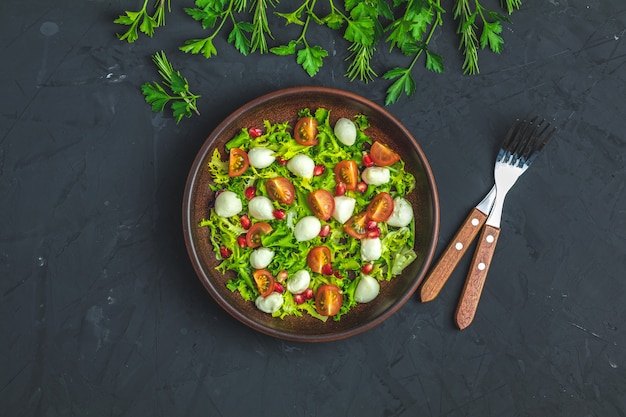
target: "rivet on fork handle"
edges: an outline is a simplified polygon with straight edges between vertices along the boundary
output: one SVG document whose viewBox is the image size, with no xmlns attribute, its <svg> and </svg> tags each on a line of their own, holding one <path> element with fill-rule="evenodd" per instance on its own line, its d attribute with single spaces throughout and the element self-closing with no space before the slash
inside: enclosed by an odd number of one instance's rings
<svg viewBox="0 0 626 417">
<path fill-rule="evenodd" d="M 474 207 L 456 234 L 423 284 L 420 291 L 420 297 L 422 302 L 428 302 L 436 298 L 443 287 L 472 242 L 487 219 L 487 215 Z"/>
<path fill-rule="evenodd" d="M 489 269 L 501 229 L 490 225 L 486 225 L 483 230 L 480 237 L 460 299 L 455 316 L 455 320 L 458 327 L 462 330 L 469 326 L 474 318 L 481 295 Z"/>
</svg>

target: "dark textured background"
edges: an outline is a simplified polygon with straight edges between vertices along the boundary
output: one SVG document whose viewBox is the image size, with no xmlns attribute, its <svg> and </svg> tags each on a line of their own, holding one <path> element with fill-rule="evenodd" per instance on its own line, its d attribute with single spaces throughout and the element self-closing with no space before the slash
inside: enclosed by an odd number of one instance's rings
<svg viewBox="0 0 626 417">
<path fill-rule="evenodd" d="M 222 311 L 204 290 L 190 265 L 181 233 L 181 199 L 188 170 L 203 141 L 224 117 L 251 99 L 280 88 L 303 85 L 320 85 L 349 90 L 383 105 L 387 82 L 351 83 L 344 77 L 346 44 L 338 34 L 316 28 L 313 39 L 331 52 L 318 76 L 311 80 L 291 59 L 265 55 L 241 56 L 220 39 L 218 56 L 210 60 L 176 51 L 186 39 L 204 34 L 181 10 L 193 2 L 174 2 L 167 26 L 131 45 L 114 37 L 121 28 L 111 22 L 125 10 L 140 8 L 140 1 L 83 0 L 35 1 L 3 0 L 0 6 L 0 196 L 0 416 L 598 416 L 626 416 L 626 197 L 625 190 L 626 4 L 621 0 L 561 0 L 527 1 L 504 28 L 505 48 L 501 55 L 480 54 L 481 75 L 464 77 L 450 12 L 431 45 L 446 58 L 447 71 L 442 76 L 418 69 L 416 95 L 387 108 L 417 137 L 429 159 L 439 187 L 441 207 L 439 254 L 467 213 L 491 186 L 495 149 L 514 118 L 539 112 L 560 127 L 559 134 L 507 197 L 500 240 L 475 322 L 465 332 L 454 329 L 453 314 L 468 262 L 467 258 L 436 301 L 423 305 L 415 298 L 379 327 L 349 340 L 313 345 L 284 342 L 251 331 Z M 139 91 L 141 84 L 158 78 L 149 56 L 161 48 L 189 80 L 203 114 L 176 125 L 170 115 L 152 113 Z M 407 59 L 381 46 L 374 64 L 380 74 Z M 277 9 L 289 11 L 299 2 L 284 0 Z M 289 30 L 277 27 L 275 37 L 285 40 Z"/>
</svg>

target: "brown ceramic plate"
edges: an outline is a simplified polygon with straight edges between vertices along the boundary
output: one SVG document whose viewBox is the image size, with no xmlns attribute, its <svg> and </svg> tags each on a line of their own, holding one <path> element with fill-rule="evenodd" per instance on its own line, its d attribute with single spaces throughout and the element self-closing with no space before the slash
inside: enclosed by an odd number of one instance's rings
<svg viewBox="0 0 626 417">
<path fill-rule="evenodd" d="M 321 342 L 341 339 L 356 335 L 374 327 L 388 318 L 412 297 L 426 273 L 433 256 L 439 229 L 439 206 L 437 190 L 431 169 L 424 154 L 417 141 L 405 127 L 385 109 L 362 97 L 348 92 L 322 87 L 298 87 L 276 91 L 249 102 L 227 117 L 209 136 L 201 148 L 191 168 L 185 189 L 183 205 L 183 226 L 187 249 L 194 267 L 201 282 L 218 304 L 234 317 L 249 327 L 262 333 L 286 340 L 306 342 Z M 373 302 L 358 305 L 338 321 L 330 320 L 323 322 L 305 314 L 301 317 L 289 316 L 281 320 L 258 310 L 253 303 L 244 301 L 237 292 L 232 292 L 226 288 L 225 283 L 230 278 L 214 270 L 217 263 L 209 238 L 209 229 L 198 227 L 199 222 L 208 215 L 214 196 L 208 185 L 211 180 L 207 165 L 214 147 L 219 147 L 224 156 L 224 144 L 244 127 L 262 126 L 264 119 L 273 122 L 289 122 L 294 126 L 299 109 L 308 108 L 314 110 L 320 107 L 330 109 L 331 126 L 341 117 L 351 118 L 358 113 L 367 116 L 371 126 L 366 132 L 373 140 L 379 140 L 387 144 L 400 153 L 408 169 L 416 178 L 416 189 L 406 197 L 412 202 L 415 214 L 416 228 L 415 250 L 419 256 L 402 274 L 388 282 L 381 283 L 381 292 Z"/>
</svg>

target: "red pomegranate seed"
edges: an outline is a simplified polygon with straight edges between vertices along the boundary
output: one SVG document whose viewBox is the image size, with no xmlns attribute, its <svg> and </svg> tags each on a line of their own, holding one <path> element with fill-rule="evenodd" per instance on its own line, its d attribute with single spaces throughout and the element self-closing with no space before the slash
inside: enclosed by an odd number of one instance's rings
<svg viewBox="0 0 626 417">
<path fill-rule="evenodd" d="M 288 273 L 286 270 L 282 270 L 277 274 L 276 279 L 279 282 L 284 282 L 288 277 Z"/>
<path fill-rule="evenodd" d="M 303 304 L 306 300 L 303 294 L 294 294 L 293 298 L 297 305 L 298 304 Z"/>
<path fill-rule="evenodd" d="M 345 194 L 346 192 L 346 186 L 344 183 L 340 182 L 339 184 L 338 182 L 335 188 L 335 195 L 337 196 L 341 196 Z"/>
<path fill-rule="evenodd" d="M 362 158 L 362 162 L 365 167 L 370 167 L 374 166 L 374 163 L 370 155 L 366 153 L 364 153 Z"/>
<path fill-rule="evenodd" d="M 378 223 L 377 222 L 372 220 L 368 220 L 366 224 L 366 230 L 370 231 L 374 230 L 378 227 Z"/>
<path fill-rule="evenodd" d="M 375 238 L 379 237 L 381 233 L 379 228 L 377 226 L 376 228 L 368 231 L 367 233 L 367 237 L 370 238 Z"/>
<path fill-rule="evenodd" d="M 260 128 L 256 128 L 249 128 L 248 131 L 249 135 L 253 138 L 256 138 L 262 135 L 262 131 Z"/>
<path fill-rule="evenodd" d="M 245 235 L 241 235 L 237 237 L 237 241 L 238 245 L 240 248 L 244 248 L 247 246 L 246 237 Z"/>
<path fill-rule="evenodd" d="M 276 156 L 276 161 L 282 166 L 286 165 L 288 161 L 283 158 L 284 157 L 279 156 L 277 158 Z"/>
<path fill-rule="evenodd" d="M 272 213 L 275 218 L 279 220 L 284 220 L 286 216 L 286 214 L 284 210 L 280 209 L 277 209 L 272 212 Z"/>
<path fill-rule="evenodd" d="M 326 224 L 320 229 L 319 236 L 322 237 L 327 237 L 330 233 L 330 225 Z"/>
<path fill-rule="evenodd" d="M 314 294 L 313 289 L 309 288 L 308 288 L 301 294 L 305 297 L 304 298 L 308 300 L 313 298 Z"/>
<path fill-rule="evenodd" d="M 326 264 L 322 266 L 321 272 L 325 275 L 332 275 L 333 273 L 332 265 L 330 264 Z"/>
<path fill-rule="evenodd" d="M 283 293 L 285 291 L 285 287 L 280 283 L 278 282 L 274 282 L 274 291 L 279 293 Z"/>
<path fill-rule="evenodd" d="M 372 271 L 374 266 L 373 263 L 367 263 L 362 266 L 361 271 L 364 274 L 370 274 Z"/>
<path fill-rule="evenodd" d="M 222 258 L 228 258 L 232 255 L 232 251 L 226 247 L 225 246 L 221 246 L 220 249 L 220 254 Z"/>
<path fill-rule="evenodd" d="M 247 230 L 251 227 L 251 221 L 247 214 L 245 214 L 240 217 L 240 223 L 243 228 Z"/>
<path fill-rule="evenodd" d="M 315 176 L 319 176 L 323 174 L 325 170 L 325 166 L 323 165 L 316 165 L 314 168 L 313 175 Z"/>
<path fill-rule="evenodd" d="M 244 192 L 246 199 L 250 200 L 251 199 L 255 197 L 256 193 L 256 187 L 254 186 L 250 186 L 246 188 Z"/>
<path fill-rule="evenodd" d="M 359 181 L 356 186 L 356 190 L 361 193 L 365 193 L 366 192 L 368 188 L 368 184 L 362 181 Z"/>
<path fill-rule="evenodd" d="M 343 278 L 343 275 L 338 271 L 340 270 L 335 270 L 333 273 L 334 276 L 339 279 Z"/>
</svg>

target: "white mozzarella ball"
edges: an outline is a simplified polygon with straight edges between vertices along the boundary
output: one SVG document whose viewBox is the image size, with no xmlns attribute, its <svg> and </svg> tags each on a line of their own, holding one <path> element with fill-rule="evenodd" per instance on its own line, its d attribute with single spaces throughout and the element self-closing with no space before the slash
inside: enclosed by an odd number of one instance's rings
<svg viewBox="0 0 626 417">
<path fill-rule="evenodd" d="M 380 285 L 377 279 L 369 275 L 362 275 L 359 281 L 355 290 L 354 297 L 354 301 L 361 303 L 366 303 L 372 301 L 379 293 L 380 289 Z"/>
<path fill-rule="evenodd" d="M 361 255 L 361 259 L 365 262 L 373 261 L 377 260 L 381 257 L 382 253 L 382 243 L 379 237 L 374 238 L 366 238 L 361 240 L 361 247 L 360 251 Z"/>
<path fill-rule="evenodd" d="M 384 167 L 367 167 L 363 172 L 361 176 L 364 182 L 370 185 L 381 185 L 386 183 L 390 181 L 390 172 L 388 168 Z"/>
<path fill-rule="evenodd" d="M 301 177 L 306 178 L 312 178 L 314 173 L 315 166 L 315 162 L 308 156 L 303 154 L 299 154 L 291 158 L 287 164 L 287 168 L 294 174 Z"/>
<path fill-rule="evenodd" d="M 271 201 L 268 197 L 262 196 L 255 196 L 249 201 L 248 208 L 251 216 L 259 220 L 271 220 L 275 218 L 273 214 L 274 208 Z"/>
<path fill-rule="evenodd" d="M 317 237 L 321 230 L 321 222 L 317 217 L 313 216 L 305 216 L 297 222 L 295 226 L 294 233 L 297 241 L 307 241 Z"/>
<path fill-rule="evenodd" d="M 224 191 L 219 193 L 215 201 L 215 210 L 217 215 L 221 217 L 230 217 L 236 215 L 242 211 L 242 203 L 236 193 L 229 191 Z"/>
<path fill-rule="evenodd" d="M 311 280 L 311 276 L 307 270 L 298 270 L 292 277 L 288 279 L 286 286 L 287 286 L 287 290 L 293 294 L 299 294 L 305 291 L 309 286 Z"/>
<path fill-rule="evenodd" d="M 271 314 L 279 310 L 283 303 L 283 298 L 281 294 L 276 292 L 272 292 L 271 294 L 266 297 L 262 297 L 260 296 L 256 298 L 255 303 L 256 307 L 263 312 Z"/>
<path fill-rule="evenodd" d="M 345 145 L 350 146 L 354 144 L 356 140 L 357 132 L 354 122 L 348 119 L 344 118 L 340 118 L 336 123 L 334 128 L 334 132 L 338 139 Z"/>
<path fill-rule="evenodd" d="M 399 227 L 404 227 L 408 225 L 412 220 L 414 215 L 412 206 L 410 202 L 405 199 L 401 197 L 396 197 L 394 200 L 394 208 L 392 213 L 387 222 L 390 226 Z"/>
<path fill-rule="evenodd" d="M 260 147 L 256 147 L 249 150 L 248 154 L 249 162 L 254 168 L 261 169 L 265 168 L 271 165 L 275 160 L 274 152 L 268 148 Z"/>
<path fill-rule="evenodd" d="M 334 196 L 335 203 L 335 207 L 332 215 L 338 222 L 342 224 L 349 220 L 353 213 L 355 207 L 356 201 L 354 198 L 346 196 Z"/>
<path fill-rule="evenodd" d="M 265 247 L 261 247 L 254 250 L 250 255 L 250 263 L 253 268 L 258 269 L 263 269 L 267 267 L 271 262 L 275 254 L 271 249 Z"/>
</svg>

